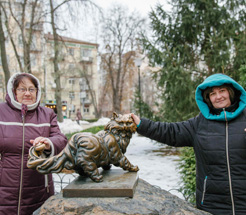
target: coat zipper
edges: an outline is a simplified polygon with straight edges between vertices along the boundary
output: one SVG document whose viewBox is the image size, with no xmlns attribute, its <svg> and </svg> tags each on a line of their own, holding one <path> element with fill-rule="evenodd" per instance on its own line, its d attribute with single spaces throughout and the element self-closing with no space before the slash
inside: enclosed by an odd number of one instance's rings
<svg viewBox="0 0 246 215">
<path fill-rule="evenodd" d="M 225 108 L 223 108 L 225 116 L 226 124 L 226 150 L 227 164 L 228 172 L 229 182 L 230 192 L 232 205 L 232 209 L 233 215 L 235 215 L 235 209 L 233 195 L 232 185 L 231 178 L 230 168 L 229 157 L 229 144 L 228 140 L 229 142 L 228 137 L 228 124 Z"/>
<path fill-rule="evenodd" d="M 205 194 L 206 190 L 205 192 L 206 188 L 207 176 L 206 176 L 204 180 L 203 191 L 201 203 L 203 206 Z"/>
<path fill-rule="evenodd" d="M 24 158 L 24 147 L 25 137 L 24 139 L 25 135 L 25 117 L 23 114 L 22 118 L 23 124 L 23 137 L 22 148 L 21 163 L 21 173 L 20 182 L 19 193 L 18 208 L 18 215 L 20 214 L 20 206 L 21 200 L 22 188 L 23 178 L 23 174 Z"/>
</svg>

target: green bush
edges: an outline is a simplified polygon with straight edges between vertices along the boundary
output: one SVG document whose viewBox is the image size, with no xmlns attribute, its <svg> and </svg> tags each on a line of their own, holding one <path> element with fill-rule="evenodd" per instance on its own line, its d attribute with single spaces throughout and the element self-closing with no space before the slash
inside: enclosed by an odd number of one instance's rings
<svg viewBox="0 0 246 215">
<path fill-rule="evenodd" d="M 240 69 L 239 70 L 239 76 L 240 80 L 238 81 L 241 86 L 245 88 L 243 89 L 246 89 L 246 65 L 241 65 Z"/>
<path fill-rule="evenodd" d="M 100 125 L 102 126 L 95 126 L 84 130 L 81 132 L 90 132 L 94 134 L 102 130 L 104 130 L 104 125 Z"/>
<path fill-rule="evenodd" d="M 98 121 L 97 117 L 96 119 L 85 119 L 85 121 L 87 121 L 91 123 Z"/>
<path fill-rule="evenodd" d="M 67 134 L 66 135 L 67 139 L 70 139 L 74 134 L 82 132 L 90 132 L 94 134 L 100 131 L 100 130 L 104 130 L 104 126 L 102 125 L 100 126 L 96 126 L 80 131 Z"/>
<path fill-rule="evenodd" d="M 186 201 L 188 201 L 193 204 L 195 204 L 196 200 L 195 196 L 196 188 L 196 163 L 195 156 L 193 148 L 187 147 L 183 147 L 181 150 L 181 152 L 179 164 L 178 168 L 181 176 L 182 185 L 180 189 L 179 190 L 183 195 Z"/>
</svg>

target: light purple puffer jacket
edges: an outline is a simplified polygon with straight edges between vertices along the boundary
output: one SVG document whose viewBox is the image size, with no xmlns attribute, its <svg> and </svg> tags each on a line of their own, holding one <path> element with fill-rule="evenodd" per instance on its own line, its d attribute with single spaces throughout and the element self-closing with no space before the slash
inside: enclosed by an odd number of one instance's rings
<svg viewBox="0 0 246 215">
<path fill-rule="evenodd" d="M 32 145 L 29 140 L 40 136 L 47 137 L 51 144 L 52 152 L 50 156 L 57 154 L 64 148 L 67 142 L 67 138 L 61 133 L 57 123 L 57 119 L 56 115 L 52 109 L 39 106 L 41 95 L 41 91 L 39 81 L 38 82 L 39 86 L 36 104 L 28 105 L 28 111 L 23 119 L 21 115 L 21 104 L 15 101 L 12 89 L 13 81 L 17 74 L 16 74 L 9 79 L 7 90 L 6 103 L 0 103 L 0 215 L 14 215 L 16 214 L 27 215 L 31 214 L 45 202 L 50 196 L 54 194 L 54 187 L 51 174 L 47 175 L 43 175 L 34 170 L 27 168 L 27 164 L 29 149 Z"/>
</svg>

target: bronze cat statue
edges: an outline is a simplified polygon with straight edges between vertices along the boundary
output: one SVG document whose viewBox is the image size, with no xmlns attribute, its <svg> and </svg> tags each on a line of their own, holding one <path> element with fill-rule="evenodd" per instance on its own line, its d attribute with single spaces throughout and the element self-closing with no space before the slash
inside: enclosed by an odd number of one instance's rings
<svg viewBox="0 0 246 215">
<path fill-rule="evenodd" d="M 35 169 L 40 173 L 44 174 L 61 172 L 63 168 L 70 170 L 74 170 L 82 176 L 89 176 L 93 181 L 98 182 L 103 181 L 103 177 L 99 172 L 98 168 L 101 167 L 105 170 L 109 170 L 111 168 L 111 164 L 118 166 L 125 170 L 135 172 L 139 170 L 138 166 L 133 166 L 124 155 L 133 133 L 135 132 L 137 127 L 132 118 L 131 115 L 127 114 L 123 115 L 114 113 L 112 118 L 102 131 L 100 131 L 96 134 L 88 133 L 84 132 L 75 134 L 70 138 L 66 147 L 57 155 L 50 158 L 42 158 L 42 149 L 35 148 L 34 146 L 29 149 L 29 159 L 27 164 L 28 168 Z"/>
</svg>

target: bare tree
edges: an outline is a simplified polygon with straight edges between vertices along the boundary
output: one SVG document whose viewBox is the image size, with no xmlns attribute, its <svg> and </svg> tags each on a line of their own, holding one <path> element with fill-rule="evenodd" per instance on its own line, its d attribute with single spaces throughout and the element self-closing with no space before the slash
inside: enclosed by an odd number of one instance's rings
<svg viewBox="0 0 246 215">
<path fill-rule="evenodd" d="M 57 114 L 58 120 L 59 122 L 63 122 L 62 107 L 61 93 L 61 89 L 60 74 L 58 64 L 59 46 L 59 44 L 57 30 L 55 22 L 55 10 L 59 7 L 55 8 L 54 8 L 52 0 L 50 0 L 51 22 L 52 29 L 54 38 L 54 57 L 53 61 L 54 69 L 55 78 L 54 76 L 56 86 L 55 95 L 56 102 L 57 106 Z M 65 3 L 64 1 L 63 3 Z"/>
<path fill-rule="evenodd" d="M 99 88 L 98 103 L 98 110 L 99 116 L 101 116 L 103 111 L 103 108 L 105 104 L 106 101 L 107 103 L 107 100 L 111 100 L 113 99 L 109 99 L 107 98 L 111 96 L 111 95 L 107 93 L 110 92 L 110 81 L 108 76 L 104 77 L 103 78 L 103 83 L 99 84 Z M 107 114 L 106 116 L 108 116 Z"/>
<path fill-rule="evenodd" d="M 2 65 L 4 73 L 5 79 L 5 90 L 7 87 L 7 83 L 10 77 L 10 73 L 7 60 L 7 57 L 5 43 L 5 35 L 3 29 L 3 24 L 2 17 L 3 19 L 2 12 L 2 6 L 3 8 L 1 1 L 0 3 L 0 48 Z"/>
<path fill-rule="evenodd" d="M 126 77 L 129 71 L 128 69 L 129 65 L 132 61 L 132 57 L 135 55 L 134 49 L 136 49 L 137 43 L 137 38 L 143 24 L 145 20 L 140 18 L 139 14 L 135 12 L 128 14 L 127 9 L 120 5 L 114 5 L 110 10 L 106 17 L 104 17 L 103 22 L 103 41 L 105 49 L 103 54 L 101 55 L 102 69 L 106 71 L 111 84 L 111 92 L 113 100 L 113 110 L 117 112 L 121 112 L 121 104 L 123 96 L 123 92 L 125 85 Z M 124 54 L 129 53 L 126 55 Z"/>
<path fill-rule="evenodd" d="M 42 5 L 42 1 L 38 0 L 25 0 L 21 2 L 16 3 L 12 3 L 12 0 L 7 0 L 8 4 L 2 4 L 2 8 L 4 12 L 5 18 L 5 26 L 7 30 L 10 40 L 14 50 L 17 61 L 19 65 L 20 72 L 25 72 L 32 73 L 31 64 L 31 59 L 30 55 L 32 46 L 34 43 L 33 39 L 36 29 L 40 28 L 43 23 L 42 21 L 44 16 L 41 5 Z M 17 41 L 22 43 L 22 50 L 18 49 Z M 20 32 L 19 40 L 16 40 L 14 37 Z M 21 56 L 23 56 L 23 60 L 22 62 Z"/>
</svg>

